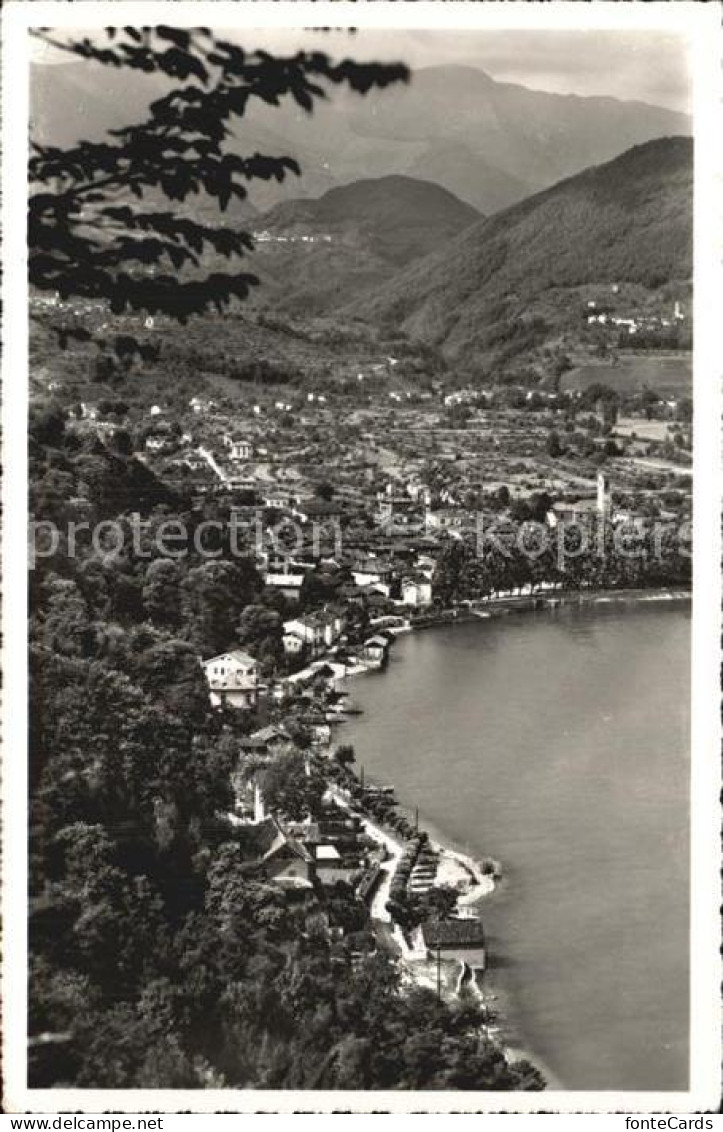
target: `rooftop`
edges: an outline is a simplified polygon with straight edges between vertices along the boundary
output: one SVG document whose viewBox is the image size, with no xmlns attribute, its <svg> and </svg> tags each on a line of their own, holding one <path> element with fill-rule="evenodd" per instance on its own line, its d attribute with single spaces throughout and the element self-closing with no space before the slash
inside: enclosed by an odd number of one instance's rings
<svg viewBox="0 0 723 1132">
<path fill-rule="evenodd" d="M 208 665 L 216 661 L 229 659 L 243 666 L 251 666 L 257 663 L 255 659 L 247 653 L 238 649 L 234 649 L 203 661 L 203 665 Z"/>
<path fill-rule="evenodd" d="M 386 637 L 379 635 L 374 635 L 366 640 L 364 643 L 364 647 L 375 646 L 386 648 L 388 647 L 389 643 Z"/>
<path fill-rule="evenodd" d="M 310 501 L 299 504 L 300 509 L 308 516 L 314 515 L 319 516 L 338 514 L 342 511 L 342 507 L 339 503 L 329 502 L 322 500 L 310 500 Z"/>
<path fill-rule="evenodd" d="M 427 921 L 422 924 L 422 933 L 424 941 L 426 947 L 432 949 L 438 947 L 478 947 L 484 945 L 484 934 L 482 922 L 477 918 L 470 918 L 435 921 Z"/>
</svg>

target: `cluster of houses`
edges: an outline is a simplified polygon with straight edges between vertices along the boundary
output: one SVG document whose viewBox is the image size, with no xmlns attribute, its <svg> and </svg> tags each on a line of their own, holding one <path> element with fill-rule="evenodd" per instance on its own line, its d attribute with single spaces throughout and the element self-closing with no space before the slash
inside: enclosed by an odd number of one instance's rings
<svg viewBox="0 0 723 1132">
<path fill-rule="evenodd" d="M 618 315 L 613 313 L 602 303 L 603 309 L 598 309 L 599 303 L 595 300 L 589 300 L 587 304 L 587 312 L 586 317 L 588 325 L 600 325 L 627 331 L 631 336 L 641 331 L 658 331 L 678 326 L 685 322 L 685 315 L 679 301 L 675 302 L 672 316 L 668 317 L 661 315 L 644 314 L 628 315 Z"/>
<path fill-rule="evenodd" d="M 341 639 L 345 624 L 345 618 L 342 608 L 320 610 L 285 622 L 283 637 L 284 651 L 290 655 L 297 655 L 304 652 L 311 658 L 315 658 L 327 651 Z"/>
<path fill-rule="evenodd" d="M 433 582 L 436 560 L 433 549 L 420 541 L 382 539 L 369 546 L 369 539 L 355 545 L 352 535 L 342 539 L 341 530 L 320 524 L 330 542 L 328 546 L 306 545 L 286 554 L 261 550 L 258 554 L 259 567 L 267 587 L 282 594 L 291 604 L 299 601 L 306 576 L 319 568 L 334 572 L 339 584 L 336 597 L 343 606 L 356 605 L 391 607 L 424 610 L 433 602 Z M 321 643 L 319 625 L 312 631 L 308 625 L 299 633 L 304 640 L 313 645 Z M 328 626 L 323 629 L 328 645 L 331 631 Z M 295 651 L 292 643 L 289 651 Z"/>
<path fill-rule="evenodd" d="M 343 633 L 345 619 L 338 610 L 323 610 L 287 621 L 284 625 L 283 640 L 285 654 L 293 658 L 303 653 L 304 667 L 289 675 L 266 681 L 262 677 L 258 661 L 244 650 L 236 648 L 201 662 L 207 681 L 211 704 L 216 707 L 225 706 L 243 710 L 255 710 L 263 704 L 281 703 L 290 695 L 308 685 L 323 682 L 327 691 L 334 693 L 345 675 L 384 667 L 388 659 L 392 632 L 380 630 L 372 633 L 357 645 L 349 646 Z M 337 717 L 340 712 L 329 705 L 323 713 L 309 715 L 303 722 L 310 727 L 313 742 L 328 743 L 330 739 L 328 719 Z"/>
<path fill-rule="evenodd" d="M 320 233 L 310 234 L 292 233 L 280 234 L 274 233 L 267 229 L 252 233 L 256 242 L 262 244 L 267 243 L 290 244 L 304 243 L 308 244 L 321 243 L 332 243 L 332 237 L 330 234 Z"/>
<path fill-rule="evenodd" d="M 242 825 L 247 833 L 248 857 L 268 880 L 290 893 L 322 888 L 331 889 L 343 881 L 365 899 L 370 896 L 379 875 L 379 866 L 386 856 L 386 850 L 365 833 L 363 818 L 340 804 L 329 793 L 324 797 L 317 813 L 299 822 L 267 812 L 261 783 L 264 768 L 291 739 L 282 725 L 268 725 L 242 740 L 240 768 L 245 757 L 253 756 L 255 771 L 245 776 L 241 768 L 234 778 L 236 805 L 231 819 L 234 825 Z"/>
<path fill-rule="evenodd" d="M 234 781 L 236 804 L 231 824 L 244 827 L 245 835 L 241 842 L 248 867 L 283 892 L 287 900 L 302 900 L 313 894 L 323 899 L 341 885 L 350 890 L 374 912 L 374 901 L 383 881 L 395 875 L 395 863 L 389 873 L 390 851 L 385 839 L 368 826 L 361 814 L 343 804 L 330 791 L 325 795 L 316 814 L 295 821 L 277 813 L 267 813 L 263 793 L 263 771 L 278 750 L 290 740 L 283 725 L 271 725 L 258 730 L 242 741 L 240 766 Z M 460 910 L 445 921 L 426 920 L 410 933 L 402 933 L 403 953 L 411 962 L 445 955 L 483 968 L 485 960 L 483 926 L 478 916 Z M 435 883 L 437 851 L 429 848 L 427 854 L 418 860 L 406 885 L 410 896 L 426 894 Z M 393 796 L 393 787 L 361 786 L 362 798 L 375 798 L 381 793 Z M 242 769 L 244 757 L 253 756 L 253 769 L 250 774 Z M 344 936 L 342 927 L 333 928 L 337 939 Z M 376 946 L 372 935 L 371 950 Z"/>
</svg>

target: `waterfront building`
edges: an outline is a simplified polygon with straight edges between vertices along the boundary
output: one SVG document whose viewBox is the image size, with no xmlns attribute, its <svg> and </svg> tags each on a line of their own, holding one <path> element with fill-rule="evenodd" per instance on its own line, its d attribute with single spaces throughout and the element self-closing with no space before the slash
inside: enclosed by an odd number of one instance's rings
<svg viewBox="0 0 723 1132">
<path fill-rule="evenodd" d="M 445 920 L 431 920 L 424 922 L 421 926 L 421 933 L 424 945 L 428 952 L 446 951 L 483 950 L 485 945 L 485 939 L 482 921 L 477 917 L 468 917 Z"/>
<path fill-rule="evenodd" d="M 394 569 L 391 564 L 381 559 L 369 558 L 352 568 L 352 576 L 354 584 L 361 587 L 368 587 L 373 586 L 387 597 L 389 596 L 394 575 Z"/>
<path fill-rule="evenodd" d="M 402 579 L 402 602 L 406 605 L 419 608 L 428 607 L 432 602 L 432 584 L 429 578 L 420 572 Z"/>
<path fill-rule="evenodd" d="M 270 724 L 243 738 L 240 743 L 241 753 L 246 754 L 253 754 L 259 756 L 271 756 L 274 750 L 290 741 L 290 736 L 282 725 Z"/>
<path fill-rule="evenodd" d="M 363 656 L 366 661 L 380 666 L 386 659 L 388 655 L 389 645 L 387 638 L 381 635 L 375 635 L 366 640 L 363 647 Z"/>
<path fill-rule="evenodd" d="M 340 611 L 328 609 L 284 622 L 284 648 L 287 653 L 297 654 L 305 643 L 313 653 L 321 652 L 331 647 L 341 636 L 344 626 L 344 617 Z"/>
</svg>

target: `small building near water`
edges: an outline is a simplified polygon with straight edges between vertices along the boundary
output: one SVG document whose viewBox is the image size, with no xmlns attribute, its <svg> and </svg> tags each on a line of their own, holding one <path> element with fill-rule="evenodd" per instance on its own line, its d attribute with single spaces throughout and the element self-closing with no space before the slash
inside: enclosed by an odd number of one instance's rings
<svg viewBox="0 0 723 1132">
<path fill-rule="evenodd" d="M 386 660 L 388 656 L 389 646 L 389 641 L 383 635 L 379 634 L 369 638 L 364 642 L 363 649 L 363 655 L 365 662 L 377 665 L 382 665 Z"/>
<path fill-rule="evenodd" d="M 443 953 L 450 957 L 460 956 L 475 966 L 483 967 L 485 963 L 485 937 L 481 920 L 475 916 L 424 922 L 421 926 L 421 934 L 424 947 L 429 954 Z"/>
<path fill-rule="evenodd" d="M 432 584 L 429 578 L 420 572 L 402 579 L 402 601 L 404 605 L 419 607 L 426 607 L 432 604 Z"/>
</svg>

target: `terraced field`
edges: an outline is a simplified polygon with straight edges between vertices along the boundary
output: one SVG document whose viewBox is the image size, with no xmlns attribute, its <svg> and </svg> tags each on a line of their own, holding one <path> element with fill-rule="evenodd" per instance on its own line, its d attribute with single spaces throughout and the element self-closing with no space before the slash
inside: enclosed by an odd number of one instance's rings
<svg viewBox="0 0 723 1132">
<path fill-rule="evenodd" d="M 574 368 L 563 376 L 561 384 L 562 389 L 583 390 L 593 384 L 600 383 L 607 385 L 621 393 L 633 393 L 648 388 L 654 390 L 664 397 L 692 396 L 692 353 L 675 355 L 630 355 L 618 359 L 616 364 L 604 363 L 588 363 Z"/>
</svg>

